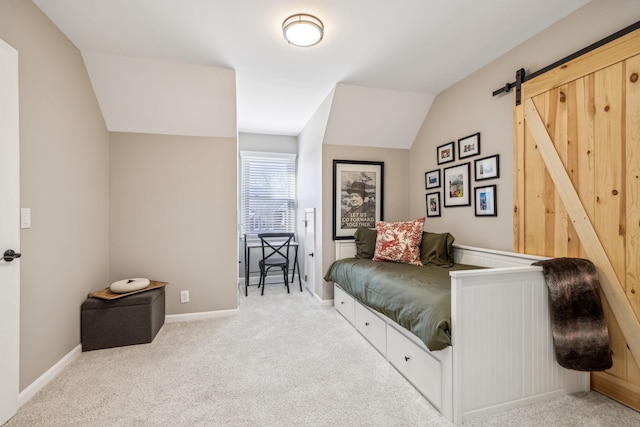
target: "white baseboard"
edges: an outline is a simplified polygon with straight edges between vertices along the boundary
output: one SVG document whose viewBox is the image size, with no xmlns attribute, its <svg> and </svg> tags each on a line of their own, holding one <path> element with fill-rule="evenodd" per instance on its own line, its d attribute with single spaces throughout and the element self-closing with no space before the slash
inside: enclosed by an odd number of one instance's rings
<svg viewBox="0 0 640 427">
<path fill-rule="evenodd" d="M 327 300 L 323 300 L 317 295 L 315 295 L 318 300 L 320 301 L 322 307 L 323 306 L 332 306 L 334 305 L 334 301 L 333 299 Z"/>
<path fill-rule="evenodd" d="M 282 274 L 271 273 L 273 274 L 266 276 L 266 283 L 268 284 L 283 283 L 283 278 Z M 250 276 L 249 283 L 251 285 L 257 285 L 259 281 L 259 277 L 255 276 Z M 289 282 L 290 287 L 294 284 L 298 285 L 299 283 L 298 275 L 296 274 L 293 278 L 293 280 Z M 239 277 L 238 282 L 239 287 L 244 287 L 245 281 L 244 277 Z"/>
<path fill-rule="evenodd" d="M 324 300 L 316 293 L 307 288 L 306 288 L 306 284 L 305 282 L 305 287 L 310 294 L 314 297 L 319 301 L 321 306 L 333 306 L 334 300 L 332 299 L 328 300 Z"/>
<path fill-rule="evenodd" d="M 18 406 L 20 407 L 26 403 L 41 390 L 51 381 L 57 377 L 60 373 L 66 367 L 81 354 L 82 350 L 81 344 L 79 344 L 43 374 L 21 392 L 19 393 L 18 402 Z"/>
<path fill-rule="evenodd" d="M 318 300 L 321 306 L 333 306 L 333 299 L 329 300 L 323 300 L 318 294 L 306 287 L 306 282 L 305 284 L 305 289 L 317 300 Z"/>
<path fill-rule="evenodd" d="M 321 306 L 333 306 L 333 299 L 329 300 L 323 300 L 313 291 L 307 287 L 307 282 L 302 281 L 303 290 L 306 290 L 309 294 L 320 302 Z M 267 284 L 278 283 L 282 283 L 282 279 L 278 279 L 278 277 L 273 277 L 267 276 Z M 239 278 L 239 294 L 241 288 L 244 293 L 244 278 Z M 253 276 L 250 280 L 250 285 L 258 285 L 258 278 L 253 278 Z M 297 275 L 294 277 L 295 281 L 288 284 L 291 286 L 295 285 L 298 286 Z"/>
<path fill-rule="evenodd" d="M 215 318 L 224 317 L 237 314 L 239 310 L 237 309 L 222 310 L 216 311 L 202 312 L 181 314 L 167 315 L 165 317 L 165 323 L 175 323 L 179 322 L 199 320 Z"/>
</svg>

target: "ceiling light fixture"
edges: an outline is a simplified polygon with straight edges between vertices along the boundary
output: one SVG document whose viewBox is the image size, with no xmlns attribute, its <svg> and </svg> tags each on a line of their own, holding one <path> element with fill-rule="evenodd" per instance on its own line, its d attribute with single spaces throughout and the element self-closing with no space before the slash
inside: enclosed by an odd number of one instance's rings
<svg viewBox="0 0 640 427">
<path fill-rule="evenodd" d="M 285 19 L 282 25 L 283 35 L 285 39 L 290 44 L 301 47 L 308 47 L 316 45 L 323 39 L 324 27 L 322 21 L 314 16 L 306 14 L 295 14 Z"/>
</svg>

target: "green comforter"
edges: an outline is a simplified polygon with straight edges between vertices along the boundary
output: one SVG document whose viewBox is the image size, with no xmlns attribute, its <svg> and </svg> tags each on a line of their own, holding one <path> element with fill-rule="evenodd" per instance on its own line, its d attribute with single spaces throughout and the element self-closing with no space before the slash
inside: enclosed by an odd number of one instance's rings
<svg viewBox="0 0 640 427">
<path fill-rule="evenodd" d="M 349 258 L 336 261 L 329 268 L 324 278 L 327 281 L 337 283 L 342 289 L 367 306 L 385 315 L 420 338 L 430 350 L 440 350 L 451 345 L 451 306 L 450 271 L 471 269 L 480 267 L 457 264 L 449 268 L 433 266 L 418 266 L 388 262 L 379 262 L 368 259 Z"/>
</svg>

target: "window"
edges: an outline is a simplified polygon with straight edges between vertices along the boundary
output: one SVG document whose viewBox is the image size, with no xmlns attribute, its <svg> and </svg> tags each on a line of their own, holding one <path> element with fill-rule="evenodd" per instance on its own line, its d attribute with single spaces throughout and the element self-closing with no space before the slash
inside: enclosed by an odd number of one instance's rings
<svg viewBox="0 0 640 427">
<path fill-rule="evenodd" d="M 263 232 L 295 232 L 295 193 L 296 189 L 295 174 L 295 154 L 247 152 L 242 151 L 241 156 L 241 234 L 253 235 Z"/>
</svg>

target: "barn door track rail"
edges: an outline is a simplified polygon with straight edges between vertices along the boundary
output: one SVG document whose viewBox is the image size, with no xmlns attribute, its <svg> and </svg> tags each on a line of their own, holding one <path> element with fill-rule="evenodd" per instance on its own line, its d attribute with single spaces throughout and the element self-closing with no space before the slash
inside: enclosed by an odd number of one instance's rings
<svg viewBox="0 0 640 427">
<path fill-rule="evenodd" d="M 508 93 L 515 88 L 515 105 L 521 105 L 521 85 L 525 82 L 545 73 L 566 63 L 615 40 L 640 28 L 640 21 L 639 21 L 599 41 L 580 50 L 545 67 L 533 73 L 527 75 L 524 67 L 516 71 L 516 81 L 507 83 L 502 87 L 493 91 L 492 94 L 494 97 L 503 93 Z"/>
</svg>

